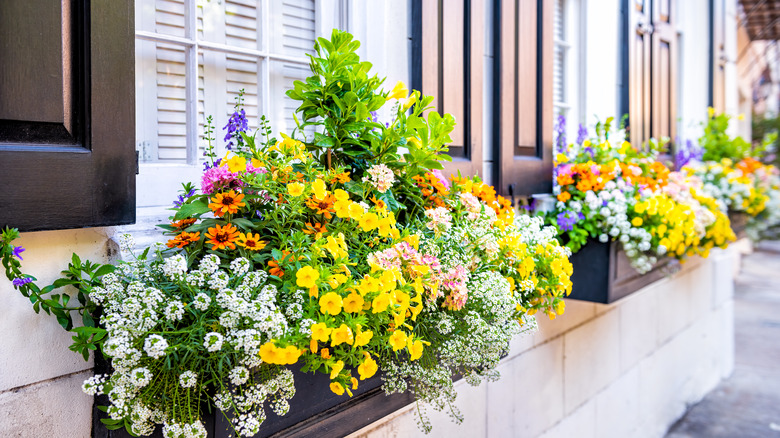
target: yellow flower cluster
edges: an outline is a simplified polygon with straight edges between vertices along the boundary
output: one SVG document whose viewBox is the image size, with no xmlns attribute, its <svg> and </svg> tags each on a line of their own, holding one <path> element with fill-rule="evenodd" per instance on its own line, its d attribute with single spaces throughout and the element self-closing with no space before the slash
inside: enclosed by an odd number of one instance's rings
<svg viewBox="0 0 780 438">
<path fill-rule="evenodd" d="M 695 216 L 693 210 L 687 205 L 675 202 L 672 198 L 664 194 L 655 194 L 640 200 L 636 203 L 633 210 L 634 218 L 640 218 L 645 227 L 651 234 L 656 245 L 663 246 L 670 255 L 681 257 L 685 255 L 690 247 L 697 246 L 700 239 L 695 230 Z"/>
</svg>

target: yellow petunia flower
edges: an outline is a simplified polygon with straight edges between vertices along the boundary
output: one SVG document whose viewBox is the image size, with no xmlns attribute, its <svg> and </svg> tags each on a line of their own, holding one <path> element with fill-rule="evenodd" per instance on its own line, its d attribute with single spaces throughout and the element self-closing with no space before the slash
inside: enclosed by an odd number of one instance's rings
<svg viewBox="0 0 780 438">
<path fill-rule="evenodd" d="M 312 339 L 321 342 L 327 342 L 331 333 L 333 329 L 329 327 L 324 323 L 316 323 L 311 326 Z"/>
<path fill-rule="evenodd" d="M 372 313 L 380 313 L 386 311 L 391 303 L 391 299 L 389 293 L 382 293 L 373 299 L 372 306 Z"/>
<path fill-rule="evenodd" d="M 358 367 L 358 372 L 361 380 L 364 380 L 373 376 L 377 372 L 378 368 L 376 361 L 372 358 L 368 352 L 364 352 L 365 360 Z"/>
<path fill-rule="evenodd" d="M 330 384 L 330 388 L 332 392 L 339 396 L 343 395 L 345 390 L 343 386 L 338 382 L 331 382 Z"/>
<path fill-rule="evenodd" d="M 401 330 L 397 330 L 389 337 L 388 342 L 390 344 L 394 351 L 400 350 L 406 347 L 407 338 L 408 338 L 407 334 Z"/>
<path fill-rule="evenodd" d="M 295 182 L 287 184 L 287 188 L 288 194 L 294 197 L 297 197 L 302 195 L 304 191 L 305 187 L 303 184 Z"/>
<path fill-rule="evenodd" d="M 399 99 L 407 97 L 408 93 L 408 90 L 405 85 L 402 81 L 398 81 L 394 87 L 390 92 L 387 98 L 390 99 Z"/>
<path fill-rule="evenodd" d="M 352 313 L 357 313 L 361 312 L 365 303 L 364 300 L 360 294 L 353 292 L 343 300 L 343 307 L 345 312 Z"/>
<path fill-rule="evenodd" d="M 352 331 L 350 327 L 342 323 L 341 326 L 333 330 L 331 337 L 331 346 L 334 347 L 343 343 L 350 345 L 352 345 L 354 341 L 354 336 Z"/>
<path fill-rule="evenodd" d="M 307 288 L 311 288 L 317 285 L 317 280 L 319 279 L 320 275 L 319 271 L 316 270 L 310 266 L 303 266 L 300 270 L 296 272 L 296 284 L 301 287 Z"/>
<path fill-rule="evenodd" d="M 333 292 L 329 292 L 321 297 L 319 300 L 320 310 L 322 314 L 338 315 L 341 311 L 343 302 L 341 296 Z"/>
</svg>

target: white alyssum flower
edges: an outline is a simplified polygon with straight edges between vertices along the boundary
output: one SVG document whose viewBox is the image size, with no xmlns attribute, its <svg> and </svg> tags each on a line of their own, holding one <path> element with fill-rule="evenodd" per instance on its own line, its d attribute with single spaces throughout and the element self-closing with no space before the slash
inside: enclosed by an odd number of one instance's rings
<svg viewBox="0 0 780 438">
<path fill-rule="evenodd" d="M 138 388 L 142 388 L 150 383 L 153 376 L 152 372 L 148 368 L 140 367 L 133 370 L 130 374 L 130 378 L 133 385 Z"/>
<path fill-rule="evenodd" d="M 184 256 L 180 254 L 167 258 L 162 268 L 163 272 L 165 276 L 172 280 L 177 280 L 182 278 L 187 271 L 187 262 Z"/>
<path fill-rule="evenodd" d="M 197 382 L 197 374 L 192 371 L 186 371 L 181 373 L 179 377 L 179 383 L 182 388 L 189 388 L 194 387 Z"/>
<path fill-rule="evenodd" d="M 222 347 L 224 341 L 224 337 L 220 334 L 215 332 L 211 332 L 206 334 L 204 338 L 204 347 L 210 352 L 214 352 L 219 351 Z"/>
<path fill-rule="evenodd" d="M 180 301 L 176 300 L 171 302 L 164 308 L 164 314 L 167 319 L 172 321 L 176 321 L 182 319 L 184 312 L 184 304 Z"/>
<path fill-rule="evenodd" d="M 135 248 L 136 244 L 133 235 L 126 233 L 124 233 L 119 236 L 119 242 L 120 250 L 126 252 L 130 252 Z"/>
<path fill-rule="evenodd" d="M 144 350 L 151 358 L 158 359 L 162 357 L 166 354 L 165 351 L 169 346 L 167 341 L 160 335 L 152 334 L 147 337 L 144 343 Z"/>
<path fill-rule="evenodd" d="M 242 366 L 234 367 L 229 374 L 229 378 L 231 382 L 235 385 L 241 385 L 247 382 L 249 378 L 249 373 L 248 369 Z"/>
<path fill-rule="evenodd" d="M 193 307 L 197 309 L 202 311 L 206 311 L 209 307 L 212 301 L 210 296 L 206 294 L 201 292 L 196 295 L 192 303 Z"/>
<path fill-rule="evenodd" d="M 230 263 L 230 267 L 231 271 L 234 275 L 239 276 L 246 274 L 249 270 L 250 264 L 249 260 L 243 257 L 240 257 L 235 259 Z"/>
<path fill-rule="evenodd" d="M 97 374 L 85 380 L 82 385 L 82 389 L 85 394 L 92 396 L 99 395 L 103 394 L 104 384 L 107 378 L 107 375 Z"/>
</svg>

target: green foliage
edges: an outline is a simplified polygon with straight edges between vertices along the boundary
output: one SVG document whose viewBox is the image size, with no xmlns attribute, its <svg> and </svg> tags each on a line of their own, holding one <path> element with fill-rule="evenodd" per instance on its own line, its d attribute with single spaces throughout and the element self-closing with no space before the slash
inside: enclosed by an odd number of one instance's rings
<svg viewBox="0 0 780 438">
<path fill-rule="evenodd" d="M 430 169 L 441 169 L 440 160 L 449 160 L 446 144 L 452 141 L 449 135 L 455 125 L 455 119 L 449 114 L 441 115 L 431 110 L 426 118 L 422 113 L 430 108 L 434 97 L 421 95 L 415 90 L 403 105 L 396 105 L 395 119 L 387 126 L 372 119 L 372 113 L 380 109 L 389 99 L 402 97 L 396 93 L 379 90 L 384 81 L 376 75 L 370 75 L 371 63 L 360 60 L 356 52 L 360 45 L 350 34 L 334 29 L 331 39 L 319 38 L 315 46 L 316 55 L 309 55 L 312 74 L 305 82 L 295 81 L 293 89 L 286 92 L 289 97 L 302 103 L 296 111 L 302 121 L 298 126 L 299 132 L 309 126 L 319 127 L 323 133 L 317 132 L 305 142 L 308 150 L 326 167 L 345 166 L 360 177 L 370 163 L 380 161 L 392 169 L 405 168 L 411 177 Z M 402 155 L 406 162 L 402 162 L 401 147 L 408 150 Z M 413 103 L 410 115 L 406 114 Z"/>
<path fill-rule="evenodd" d="M 89 299 L 89 295 L 93 288 L 100 284 L 100 277 L 114 271 L 115 267 L 109 264 L 100 264 L 82 260 L 74 253 L 67 270 L 61 272 L 62 276 L 49 285 L 41 288 L 35 282 L 35 277 L 24 275 L 21 271 L 21 263 L 13 254 L 14 246 L 10 243 L 19 237 L 18 229 L 6 228 L 0 238 L 0 256 L 8 278 L 12 280 L 31 279 L 32 281 L 20 285 L 14 284 L 14 287 L 30 300 L 36 313 L 42 310 L 47 314 L 55 316 L 58 322 L 64 329 L 75 333 L 74 342 L 69 348 L 73 351 L 81 354 L 88 361 L 89 351 L 97 350 L 105 336 L 105 330 L 97 327 L 95 316 L 97 312 L 97 305 Z M 74 318 L 80 317 L 83 327 L 74 327 Z M 75 305 L 72 301 L 74 291 L 79 305 Z M 70 289 L 70 294 L 64 289 Z"/>
<path fill-rule="evenodd" d="M 725 158 L 731 159 L 735 162 L 749 156 L 753 153 L 750 143 L 738 136 L 732 138 L 727 132 L 731 116 L 724 114 L 720 114 L 716 115 L 710 110 L 711 115 L 704 127 L 704 132 L 699 142 L 704 150 L 703 161 L 719 161 Z"/>
</svg>

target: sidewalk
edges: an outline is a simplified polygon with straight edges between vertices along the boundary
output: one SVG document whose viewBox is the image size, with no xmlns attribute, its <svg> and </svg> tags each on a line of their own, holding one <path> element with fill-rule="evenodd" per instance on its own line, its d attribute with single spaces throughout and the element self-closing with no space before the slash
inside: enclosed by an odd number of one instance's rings
<svg viewBox="0 0 780 438">
<path fill-rule="evenodd" d="M 743 258 L 741 274 L 736 278 L 735 293 L 735 366 L 733 375 L 723 382 L 699 403 L 691 407 L 686 415 L 671 428 L 666 438 L 732 437 L 749 438 L 763 438 L 780 437 L 780 242 L 768 242 L 760 245 L 754 253 Z"/>
</svg>

